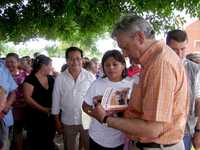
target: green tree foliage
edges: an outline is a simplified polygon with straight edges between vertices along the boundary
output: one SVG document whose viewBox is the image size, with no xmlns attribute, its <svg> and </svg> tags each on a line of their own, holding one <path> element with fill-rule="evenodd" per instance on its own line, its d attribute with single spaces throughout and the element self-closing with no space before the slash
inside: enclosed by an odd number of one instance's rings
<svg viewBox="0 0 200 150">
<path fill-rule="evenodd" d="M 4 57 L 9 53 L 13 52 L 18 54 L 20 56 L 31 56 L 37 51 L 34 49 L 28 49 L 28 47 L 24 47 L 20 48 L 20 49 L 16 47 L 17 46 L 13 44 L 15 43 L 10 42 L 6 43 L 2 41 L 0 41 L 0 57 Z"/>
<path fill-rule="evenodd" d="M 8 45 L 8 43 L 5 43 L 1 41 L 0 44 L 0 57 L 5 57 L 8 53 L 12 52 L 16 52 L 15 48 L 14 50 L 13 47 Z"/>
<path fill-rule="evenodd" d="M 47 54 L 51 57 L 60 57 L 64 58 L 65 56 L 65 49 L 67 48 L 63 48 L 60 46 L 48 46 L 50 47 L 46 47 L 45 50 L 49 53 Z M 99 57 L 102 55 L 97 49 L 95 46 L 91 46 L 90 49 L 85 49 L 84 52 L 84 56 L 86 56 L 90 58 Z"/>
<path fill-rule="evenodd" d="M 32 56 L 34 52 L 34 51 L 29 50 L 28 48 L 22 48 L 16 53 L 20 55 L 18 56 Z M 13 47 L 13 49 L 14 49 L 14 48 Z"/>
<path fill-rule="evenodd" d="M 47 54 L 51 57 L 58 57 L 63 56 L 64 58 L 65 54 L 65 52 L 62 48 L 61 50 L 58 46 L 48 46 L 50 47 L 46 47 L 45 50 L 49 53 Z"/>
<path fill-rule="evenodd" d="M 182 16 L 175 17 L 174 10 L 181 10 L 185 9 L 188 14 L 199 17 L 200 15 L 200 0 L 126 0 L 0 0 L 0 39 L 2 40 L 19 42 L 20 41 L 25 41 L 28 39 L 38 37 L 43 37 L 47 39 L 57 39 L 65 41 L 72 44 L 77 43 L 86 47 L 91 47 L 97 37 L 103 33 L 110 32 L 114 23 L 119 17 L 128 13 L 132 13 L 144 16 L 152 23 L 156 31 L 167 30 L 170 28 L 174 28 L 177 23 L 183 20 Z"/>
</svg>

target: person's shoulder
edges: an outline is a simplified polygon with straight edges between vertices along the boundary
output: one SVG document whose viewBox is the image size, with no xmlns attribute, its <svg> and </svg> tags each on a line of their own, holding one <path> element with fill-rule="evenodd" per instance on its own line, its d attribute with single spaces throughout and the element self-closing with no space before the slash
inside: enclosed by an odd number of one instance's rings
<svg viewBox="0 0 200 150">
<path fill-rule="evenodd" d="M 99 79 L 95 79 L 94 82 L 99 84 L 102 83 L 106 82 L 106 78 L 97 78 Z"/>
<path fill-rule="evenodd" d="M 94 87 L 94 86 L 97 87 L 95 86 L 100 87 L 106 84 L 107 83 L 105 79 L 99 78 L 97 79 L 96 79 L 92 82 L 91 86 Z"/>
<path fill-rule="evenodd" d="M 54 81 L 55 80 L 53 76 L 51 75 L 49 75 L 47 76 L 49 80 Z"/>
<path fill-rule="evenodd" d="M 198 72 L 200 69 L 200 65 L 196 63 L 191 61 L 192 60 L 186 59 L 184 60 L 184 64 L 187 70 L 192 70 Z"/>
<path fill-rule="evenodd" d="M 11 74 L 10 73 L 4 63 L 0 63 L 0 70 L 4 72 L 5 74 L 7 73 Z"/>
<path fill-rule="evenodd" d="M 81 72 L 85 75 L 91 75 L 91 73 L 87 70 L 83 68 L 81 68 Z"/>
<path fill-rule="evenodd" d="M 166 46 L 163 47 L 163 50 L 161 54 L 159 55 L 157 60 L 155 64 L 156 64 L 155 67 L 159 66 L 159 65 L 163 67 L 163 66 L 167 66 L 169 67 L 183 69 L 184 67 L 183 62 L 178 56 L 171 48 L 166 45 Z"/>
<path fill-rule="evenodd" d="M 83 68 L 81 70 L 86 78 L 94 80 L 95 78 L 95 76 L 90 72 Z"/>
<path fill-rule="evenodd" d="M 160 55 L 159 56 L 161 57 L 157 57 L 162 61 L 162 60 L 165 61 L 170 61 L 168 62 L 173 61 L 179 61 L 180 59 L 178 55 L 176 54 L 174 50 L 171 50 L 173 49 L 166 44 L 163 44 L 161 52 L 159 53 Z"/>
<path fill-rule="evenodd" d="M 66 71 L 68 70 L 66 70 L 60 73 L 56 76 L 56 80 L 58 80 L 59 78 L 59 80 L 63 78 L 63 77 L 67 75 Z"/>
<path fill-rule="evenodd" d="M 139 75 L 136 75 L 132 77 L 128 77 L 128 76 L 124 79 L 126 83 L 127 81 L 128 83 L 131 82 L 137 84 L 138 84 L 139 80 Z"/>
<path fill-rule="evenodd" d="M 0 64 L 0 68 L 4 67 L 4 65 L 1 61 Z"/>
<path fill-rule="evenodd" d="M 26 75 L 26 80 L 33 79 L 37 78 L 34 76 L 36 75 L 32 73 L 30 74 L 27 76 Z"/>
<path fill-rule="evenodd" d="M 185 60 L 184 58 L 184 64 L 190 65 L 195 67 L 199 67 L 199 64 L 196 63 L 186 58 Z"/>
<path fill-rule="evenodd" d="M 24 81 L 25 82 L 33 84 L 35 83 L 37 79 L 35 75 L 35 74 L 32 73 L 27 76 L 26 77 Z"/>
</svg>

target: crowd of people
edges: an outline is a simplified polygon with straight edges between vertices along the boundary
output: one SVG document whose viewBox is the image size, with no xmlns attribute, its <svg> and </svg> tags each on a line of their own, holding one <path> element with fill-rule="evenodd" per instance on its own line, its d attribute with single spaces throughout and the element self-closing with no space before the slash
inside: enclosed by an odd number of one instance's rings
<svg viewBox="0 0 200 150">
<path fill-rule="evenodd" d="M 0 95 L 1 100 L 0 103 L 1 119 L 0 140 L 5 150 L 9 149 L 14 150 L 21 150 L 25 149 L 30 150 L 55 150 L 57 148 L 54 142 L 56 132 L 56 128 L 59 133 L 59 128 L 56 115 L 52 114 L 51 110 L 59 109 L 59 117 L 63 115 L 61 108 L 55 108 L 52 106 L 53 98 L 53 88 L 56 96 L 56 89 L 62 87 L 57 87 L 58 81 L 62 73 L 59 76 L 52 67 L 52 61 L 49 57 L 37 53 L 32 60 L 29 56 L 20 57 L 15 53 L 8 53 L 5 58 L 1 58 L 1 86 L 2 91 L 6 91 L 5 93 Z M 72 49 L 72 58 L 74 51 L 80 50 L 81 54 L 80 61 L 80 68 L 73 64 L 74 60 L 71 64 L 69 58 L 67 62 L 61 69 L 61 72 L 66 72 L 67 70 L 72 68 L 72 74 L 77 72 L 76 77 L 79 77 L 79 69 L 83 70 L 88 76 L 88 78 L 80 80 L 82 86 L 77 89 L 77 93 L 84 89 L 83 93 L 81 93 L 75 97 L 77 107 L 73 114 L 67 116 L 73 116 L 77 113 L 77 117 L 80 117 L 80 113 L 76 112 L 80 109 L 82 104 L 80 95 L 84 95 L 84 91 L 87 90 L 85 86 L 90 84 L 98 75 L 98 62 L 96 58 L 91 59 L 85 58 L 83 60 L 82 50 L 76 47 L 71 47 L 66 50 L 66 58 Z M 69 90 L 65 87 L 73 88 L 67 81 L 63 87 L 64 90 Z M 81 82 L 85 80 L 85 85 Z M 70 91 L 64 91 L 66 94 Z M 68 112 L 72 111 L 67 108 Z M 82 66 L 88 70 L 87 72 Z M 91 80 L 89 84 L 87 80 Z M 85 136 L 81 139 L 85 140 Z M 76 144 L 70 143 L 73 145 L 78 145 Z M 58 97 L 54 97 L 56 100 Z"/>
<path fill-rule="evenodd" d="M 65 52 L 66 64 L 63 65 L 60 73 L 54 72 L 51 58 L 42 54 L 38 54 L 32 59 L 28 56 L 20 58 L 17 53 L 8 53 L 4 59 L 1 59 L 0 66 L 0 149 L 5 150 L 59 150 L 54 141 L 56 133 L 63 135 L 64 150 L 160 150 L 191 150 L 191 147 L 200 148 L 200 58 L 200 54 L 190 54 L 186 56 L 187 43 L 189 39 L 185 31 L 177 29 L 168 32 L 166 42 L 155 39 L 155 33 L 152 27 L 146 20 L 139 16 L 129 15 L 120 19 L 114 27 L 112 34 L 112 38 L 117 41 L 118 45 L 122 52 L 118 50 L 109 50 L 104 53 L 100 65 L 96 58 L 91 59 L 84 57 L 83 52 L 79 47 L 68 47 Z M 128 100 L 128 104 L 124 109 L 106 110 L 101 100 L 106 97 L 104 93 L 108 88 L 119 89 L 125 88 L 130 89 L 127 96 Z M 127 68 L 125 57 L 128 57 L 131 66 Z"/>
</svg>

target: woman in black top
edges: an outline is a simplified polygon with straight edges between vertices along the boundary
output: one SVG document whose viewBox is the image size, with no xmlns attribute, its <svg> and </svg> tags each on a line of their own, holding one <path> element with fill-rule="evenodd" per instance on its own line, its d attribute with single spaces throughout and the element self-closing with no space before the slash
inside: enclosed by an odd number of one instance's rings
<svg viewBox="0 0 200 150">
<path fill-rule="evenodd" d="M 25 99 L 28 105 L 27 112 L 27 133 L 29 144 L 31 150 L 53 150 L 54 146 L 53 140 L 55 135 L 55 125 L 53 116 L 50 114 L 50 110 L 52 102 L 52 96 L 54 81 L 53 77 L 49 75 L 52 69 L 51 59 L 49 57 L 42 55 L 40 55 L 34 60 L 33 65 L 33 70 L 31 74 L 25 79 L 23 88 L 24 94 Z"/>
</svg>

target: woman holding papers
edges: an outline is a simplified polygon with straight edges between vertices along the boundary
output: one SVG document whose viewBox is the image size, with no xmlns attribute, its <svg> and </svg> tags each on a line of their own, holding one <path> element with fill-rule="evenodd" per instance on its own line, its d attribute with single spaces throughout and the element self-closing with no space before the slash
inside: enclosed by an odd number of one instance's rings
<svg viewBox="0 0 200 150">
<path fill-rule="evenodd" d="M 91 86 L 88 90 L 86 95 L 82 106 L 84 111 L 89 115 L 92 117 L 96 114 L 93 113 L 93 110 L 95 103 L 101 101 L 103 96 L 103 98 L 104 103 L 111 105 L 115 103 L 111 102 L 112 101 L 116 101 L 116 99 L 120 97 L 121 99 L 121 96 L 117 95 L 108 94 L 110 89 L 114 91 L 118 90 L 119 89 L 123 91 L 122 89 L 130 89 L 128 95 L 129 98 L 130 94 L 130 93 L 132 89 L 133 85 L 137 83 L 138 77 L 136 77 L 128 78 L 127 75 L 125 59 L 124 58 L 120 52 L 116 50 L 110 50 L 105 53 L 102 59 L 102 65 L 105 76 L 102 78 L 95 80 Z M 125 136 L 124 135 L 121 131 L 111 128 L 107 127 L 106 124 L 102 124 L 93 118 L 92 118 L 92 122 L 91 122 L 89 130 L 90 144 L 90 150 L 123 150 L 125 140 Z M 112 114 L 116 115 L 113 109 L 107 109 Z M 121 107 L 116 107 L 118 111 L 123 111 L 119 108 Z M 123 110 L 124 108 L 124 104 L 122 108 Z M 116 106 L 118 106 L 116 102 Z M 104 107 L 106 107 L 105 104 Z"/>
</svg>

